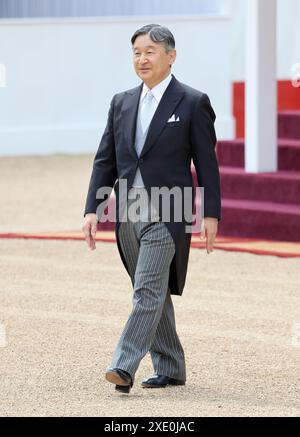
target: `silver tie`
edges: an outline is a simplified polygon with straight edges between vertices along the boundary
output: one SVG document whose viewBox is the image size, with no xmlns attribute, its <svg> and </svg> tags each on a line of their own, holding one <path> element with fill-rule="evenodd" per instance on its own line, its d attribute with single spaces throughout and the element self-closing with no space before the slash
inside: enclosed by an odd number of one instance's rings
<svg viewBox="0 0 300 437">
<path fill-rule="evenodd" d="M 143 100 L 142 99 L 142 104 L 141 108 L 140 117 L 143 134 L 148 130 L 149 126 L 154 115 L 156 109 L 155 105 L 154 96 L 150 89 L 148 91 Z"/>
</svg>

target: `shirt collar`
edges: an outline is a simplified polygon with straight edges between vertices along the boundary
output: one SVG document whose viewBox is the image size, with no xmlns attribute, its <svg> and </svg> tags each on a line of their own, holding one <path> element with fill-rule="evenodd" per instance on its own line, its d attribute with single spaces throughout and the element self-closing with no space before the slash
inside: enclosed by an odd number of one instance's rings
<svg viewBox="0 0 300 437">
<path fill-rule="evenodd" d="M 172 75 L 171 72 L 168 76 L 154 87 L 151 90 L 156 101 L 159 103 L 170 82 L 172 79 Z M 141 101 L 145 96 L 146 94 L 149 90 L 148 86 L 144 83 L 141 95 Z"/>
</svg>

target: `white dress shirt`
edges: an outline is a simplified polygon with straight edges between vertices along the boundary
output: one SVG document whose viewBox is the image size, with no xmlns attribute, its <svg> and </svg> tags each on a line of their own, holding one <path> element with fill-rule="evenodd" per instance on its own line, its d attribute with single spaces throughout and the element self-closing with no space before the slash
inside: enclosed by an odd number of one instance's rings
<svg viewBox="0 0 300 437">
<path fill-rule="evenodd" d="M 154 96 L 156 104 L 156 108 L 157 107 L 172 78 L 171 72 L 167 77 L 150 90 Z M 140 99 L 141 102 L 150 88 L 144 83 Z"/>
</svg>

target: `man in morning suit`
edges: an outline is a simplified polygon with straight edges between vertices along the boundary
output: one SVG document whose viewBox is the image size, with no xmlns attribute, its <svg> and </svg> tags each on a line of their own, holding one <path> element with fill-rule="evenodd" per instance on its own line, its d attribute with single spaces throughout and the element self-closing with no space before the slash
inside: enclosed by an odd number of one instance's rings
<svg viewBox="0 0 300 437">
<path fill-rule="evenodd" d="M 135 72 L 143 82 L 137 87 L 115 95 L 111 102 L 107 124 L 94 160 L 85 208 L 83 230 L 88 246 L 94 251 L 97 225 L 107 199 L 98 195 L 100 188 L 107 187 L 115 189 L 117 214 L 115 230 L 118 248 L 122 261 L 131 279 L 133 290 L 133 306 L 113 355 L 111 363 L 106 372 L 106 378 L 119 392 L 128 393 L 134 384 L 135 374 L 143 357 L 150 352 L 155 374 L 141 383 L 143 388 L 156 388 L 186 384 L 186 371 L 184 351 L 176 331 L 174 311 L 171 295 L 181 295 L 185 284 L 191 238 L 186 226 L 191 222 L 189 215 L 179 220 L 174 217 L 180 196 L 173 196 L 170 202 L 170 217 L 164 220 L 162 212 L 165 202 L 155 203 L 150 199 L 153 187 L 172 189 L 192 189 L 193 205 L 195 200 L 191 167 L 192 160 L 196 170 L 199 187 L 203 187 L 204 193 L 203 221 L 201 231 L 201 239 L 206 238 L 206 249 L 208 254 L 212 252 L 218 224 L 221 217 L 220 180 L 217 158 L 215 153 L 216 137 L 214 126 L 215 115 L 207 95 L 180 82 L 170 72 L 176 58 L 175 39 L 168 28 L 153 23 L 136 31 L 131 39 Z M 127 215 L 123 221 L 124 199 L 127 206 L 127 213 L 139 198 L 138 218 Z M 121 181 L 126 183 L 126 190 L 121 192 Z"/>
</svg>

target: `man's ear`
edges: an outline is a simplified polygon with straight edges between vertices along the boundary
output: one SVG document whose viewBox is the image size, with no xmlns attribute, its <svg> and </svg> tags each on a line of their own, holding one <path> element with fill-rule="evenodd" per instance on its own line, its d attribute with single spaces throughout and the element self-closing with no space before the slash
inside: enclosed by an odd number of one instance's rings
<svg viewBox="0 0 300 437">
<path fill-rule="evenodd" d="M 171 67 L 175 61 L 176 60 L 176 56 L 177 54 L 175 49 L 174 48 L 173 55 L 173 56 L 170 61 L 169 66 Z"/>
</svg>

